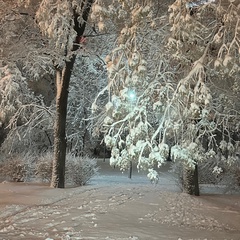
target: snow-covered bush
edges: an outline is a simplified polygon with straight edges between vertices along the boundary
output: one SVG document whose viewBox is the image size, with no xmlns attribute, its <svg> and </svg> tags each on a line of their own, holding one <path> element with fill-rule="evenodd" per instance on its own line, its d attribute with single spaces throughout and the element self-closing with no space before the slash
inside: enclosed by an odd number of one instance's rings
<svg viewBox="0 0 240 240">
<path fill-rule="evenodd" d="M 54 157 L 52 152 L 47 152 L 39 157 L 30 152 L 26 154 L 10 155 L 0 162 L 0 176 L 7 180 L 20 182 L 33 181 L 38 181 L 50 183 L 52 174 L 52 162 Z M 87 156 L 83 157 L 75 157 L 71 154 L 67 154 L 66 163 L 66 171 L 65 180 L 67 185 L 76 186 L 80 186 L 84 185 L 94 176 L 98 173 L 97 161 Z"/>
<path fill-rule="evenodd" d="M 34 161 L 34 157 L 29 154 L 22 155 L 20 154 L 18 155 L 12 155 L 6 156 L 4 160 L 0 163 L 0 175 L 8 180 L 12 181 L 21 182 L 30 181 L 34 174 L 33 172 L 34 168 L 33 169 L 34 165 L 33 163 Z"/>
<path fill-rule="evenodd" d="M 34 173 L 37 179 L 39 179 L 43 182 L 49 182 L 51 181 L 52 171 L 52 166 L 53 154 L 50 152 L 48 152 L 42 155 L 42 156 L 38 158 L 35 164 L 35 173 Z"/>
<path fill-rule="evenodd" d="M 96 160 L 91 158 L 87 156 L 81 157 L 76 157 L 71 154 L 67 154 L 66 159 L 66 164 L 65 181 L 67 185 L 76 186 L 82 186 L 86 184 L 91 178 L 97 174 L 98 170 L 97 164 Z M 35 174 L 37 178 L 44 182 L 49 182 L 51 181 L 52 173 L 52 167 L 53 155 L 50 151 L 39 158 L 36 163 L 35 170 Z"/>
<path fill-rule="evenodd" d="M 22 182 L 25 180 L 26 174 L 26 165 L 22 160 L 16 159 L 10 159 L 10 161 L 1 163 L 0 166 L 0 174 L 7 179 L 11 180 L 12 181 Z"/>
<path fill-rule="evenodd" d="M 68 153 L 66 160 L 66 184 L 68 184 L 72 186 L 82 186 L 89 182 L 90 179 L 97 174 L 98 171 L 97 162 L 96 160 L 91 158 L 87 156 L 81 157 L 76 157 L 69 154 Z"/>
</svg>

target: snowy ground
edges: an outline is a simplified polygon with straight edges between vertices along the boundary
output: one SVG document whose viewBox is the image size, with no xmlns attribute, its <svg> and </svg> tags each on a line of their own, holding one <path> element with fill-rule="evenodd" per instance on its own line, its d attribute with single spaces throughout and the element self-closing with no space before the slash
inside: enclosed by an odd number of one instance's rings
<svg viewBox="0 0 240 240">
<path fill-rule="evenodd" d="M 94 178 L 88 186 L 64 189 L 52 189 L 45 185 L 24 183 L 0 183 L 0 240 L 17 240 L 54 239 L 75 240 L 79 239 L 120 240 L 166 240 L 170 239 L 181 240 L 240 240 L 240 195 L 226 195 L 216 194 L 216 189 L 211 188 L 211 194 L 203 194 L 199 197 L 189 196 L 179 191 L 165 167 L 158 185 L 152 185 L 144 175 L 134 172 L 132 180 L 127 178 L 127 173 L 123 175 L 118 170 L 109 168 L 108 162 L 99 161 L 101 165 L 100 175 Z"/>
</svg>

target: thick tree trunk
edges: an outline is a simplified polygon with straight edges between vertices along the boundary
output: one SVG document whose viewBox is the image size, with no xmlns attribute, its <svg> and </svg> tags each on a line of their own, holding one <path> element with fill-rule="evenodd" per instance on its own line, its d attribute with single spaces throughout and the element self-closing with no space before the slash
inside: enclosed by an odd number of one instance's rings
<svg viewBox="0 0 240 240">
<path fill-rule="evenodd" d="M 187 168 L 183 169 L 183 188 L 184 192 L 185 192 L 191 195 L 199 196 L 200 194 L 199 188 L 198 173 L 198 168 L 197 164 L 196 164 L 194 169 L 191 169 Z"/>
<path fill-rule="evenodd" d="M 58 188 L 64 188 L 65 184 L 65 169 L 66 149 L 67 145 L 66 138 L 66 121 L 67 113 L 68 91 L 69 85 L 72 71 L 75 60 L 75 56 L 74 55 L 70 62 L 66 62 L 66 67 L 62 70 L 57 70 L 56 79 L 57 90 L 56 103 L 56 115 L 54 131 L 54 155 L 52 175 L 51 187 Z"/>
<path fill-rule="evenodd" d="M 130 161 L 129 166 L 129 171 L 128 178 L 132 179 L 130 178 L 132 178 L 132 174 L 133 170 L 132 161 Z"/>
<path fill-rule="evenodd" d="M 57 87 L 56 106 L 56 115 L 54 131 L 54 154 L 52 176 L 51 183 L 51 187 L 58 188 L 65 188 L 65 172 L 66 150 L 67 146 L 66 133 L 67 104 L 68 102 L 68 91 L 71 75 L 75 61 L 76 57 L 74 53 L 79 47 L 79 43 L 84 32 L 89 13 L 93 0 L 82 1 L 81 7 L 83 11 L 82 13 L 83 23 L 79 24 L 78 20 L 79 16 L 78 14 L 74 12 L 74 20 L 75 24 L 74 29 L 77 33 L 77 36 L 74 42 L 72 51 L 73 55 L 69 61 L 65 61 L 65 65 L 64 68 L 60 68 L 56 67 L 56 83 Z M 68 54 L 66 51 L 66 57 Z"/>
</svg>

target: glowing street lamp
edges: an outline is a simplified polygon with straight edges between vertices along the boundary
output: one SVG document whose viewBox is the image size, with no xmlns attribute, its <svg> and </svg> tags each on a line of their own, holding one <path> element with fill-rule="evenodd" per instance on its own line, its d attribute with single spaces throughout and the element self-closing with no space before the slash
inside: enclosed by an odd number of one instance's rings
<svg viewBox="0 0 240 240">
<path fill-rule="evenodd" d="M 137 98 L 135 90 L 131 89 L 129 89 L 127 93 L 128 99 L 130 102 L 135 102 Z"/>
</svg>

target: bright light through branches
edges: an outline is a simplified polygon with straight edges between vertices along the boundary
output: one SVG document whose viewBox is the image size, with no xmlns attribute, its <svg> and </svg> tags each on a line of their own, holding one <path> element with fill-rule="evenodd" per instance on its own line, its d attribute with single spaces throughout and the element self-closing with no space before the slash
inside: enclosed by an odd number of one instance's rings
<svg viewBox="0 0 240 240">
<path fill-rule="evenodd" d="M 130 102 L 135 102 L 137 97 L 136 94 L 135 90 L 131 89 L 129 89 L 127 93 L 128 98 Z"/>
</svg>

